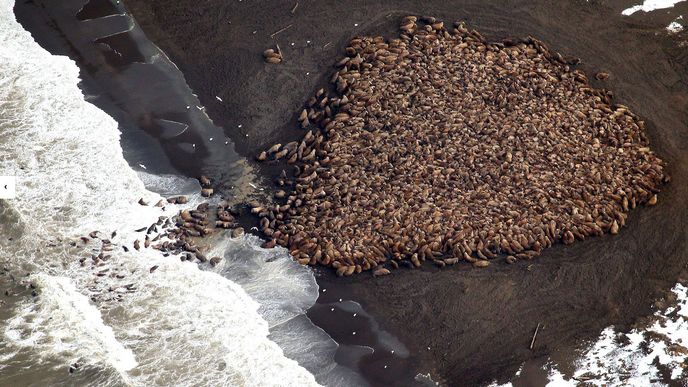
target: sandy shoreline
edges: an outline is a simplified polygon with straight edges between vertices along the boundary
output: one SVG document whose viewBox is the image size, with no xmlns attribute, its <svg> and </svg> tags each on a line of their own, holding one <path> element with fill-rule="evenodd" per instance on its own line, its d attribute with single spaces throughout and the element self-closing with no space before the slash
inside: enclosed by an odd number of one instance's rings
<svg viewBox="0 0 688 387">
<path fill-rule="evenodd" d="M 678 56 L 671 39 L 659 33 L 675 15 L 621 17 L 628 0 L 606 5 L 585 2 L 554 5 L 544 1 L 486 5 L 480 1 L 449 5 L 441 1 L 425 1 L 421 7 L 411 1 L 383 1 L 372 5 L 359 1 L 329 5 L 302 2 L 292 15 L 293 1 L 262 4 L 181 1 L 172 6 L 169 2 L 129 0 L 126 4 L 149 37 L 166 52 L 183 73 L 216 124 L 222 126 L 240 154 L 249 157 L 268 143 L 301 137 L 296 120 L 301 103 L 330 76 L 331 65 L 349 38 L 358 33 L 389 34 L 396 28 L 400 14 L 430 14 L 446 21 L 464 20 L 492 41 L 510 36 L 532 35 L 546 42 L 554 50 L 583 59 L 580 68 L 590 76 L 601 69 L 613 74 L 607 82 L 595 85 L 613 90 L 617 99 L 647 120 L 652 145 L 668 163 L 673 182 L 664 188 L 658 207 L 632 211 L 627 228 L 617 237 L 590 238 L 571 247 L 555 246 L 536 260 L 511 266 L 501 263 L 481 272 L 465 267 L 443 271 L 427 266 L 420 270 L 398 271 L 382 280 L 366 276 L 340 279 L 328 271 L 318 271 L 318 282 L 325 291 L 308 316 L 341 344 L 361 343 L 342 334 L 353 326 L 330 316 L 325 306 L 341 298 L 355 300 L 385 329 L 402 341 L 412 354 L 406 359 L 393 358 L 378 351 L 358 365 L 372 385 L 405 384 L 418 372 L 430 373 L 436 381 L 457 385 L 509 380 L 524 361 L 550 356 L 567 362 L 582 340 L 591 339 L 610 324 L 625 328 L 650 311 L 653 298 L 673 285 L 683 270 L 682 256 L 688 251 L 687 235 L 682 222 L 688 214 L 686 207 L 688 170 L 682 149 L 688 148 L 688 139 L 681 132 L 688 118 L 685 56 Z M 294 25 L 275 39 L 285 51 L 284 64 L 266 67 L 260 53 L 275 42 L 269 35 L 290 24 Z M 537 323 L 544 324 L 533 352 L 527 348 Z M 279 168 L 270 167 L 261 169 L 267 185 Z M 383 373 L 386 362 L 393 365 L 388 374 Z M 31 5 L 24 5 L 23 12 L 31 12 Z"/>
</svg>

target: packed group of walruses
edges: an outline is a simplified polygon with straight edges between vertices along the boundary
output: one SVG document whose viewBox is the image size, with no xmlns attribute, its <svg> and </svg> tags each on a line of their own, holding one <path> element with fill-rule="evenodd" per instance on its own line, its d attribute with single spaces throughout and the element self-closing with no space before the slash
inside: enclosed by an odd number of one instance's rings
<svg viewBox="0 0 688 387">
<path fill-rule="evenodd" d="M 252 212 L 260 217 L 260 230 L 269 239 L 266 246 L 283 245 L 302 264 L 331 266 L 342 276 L 369 270 L 380 276 L 401 265 L 416 267 L 429 260 L 441 267 L 466 261 L 477 267 L 487 267 L 492 259 L 502 255 L 509 263 L 538 256 L 542 250 L 560 241 L 569 244 L 591 235 L 616 234 L 625 223 L 629 210 L 640 204 L 655 205 L 661 184 L 669 180 L 661 160 L 649 149 L 643 122 L 625 106 L 611 103 L 611 91 L 592 88 L 583 72 L 570 68 L 578 61 L 564 58 L 533 38 L 488 43 L 478 32 L 467 29 L 461 22 L 449 28 L 435 18 L 408 16 L 401 21 L 399 38 L 355 37 L 346 48 L 346 56 L 337 62 L 329 90 L 320 89 L 300 113 L 299 120 L 306 133 L 302 140 L 273 146 L 256 156 L 259 161 L 291 164 L 294 175 L 282 174 L 277 183 L 281 186 L 272 204 L 253 206 Z"/>
<path fill-rule="evenodd" d="M 142 228 L 135 231 L 146 232 L 143 243 L 143 248 L 151 248 L 162 251 L 164 256 L 173 255 L 178 255 L 182 261 L 192 262 L 197 261 L 201 263 L 209 262 L 213 267 L 221 261 L 221 257 L 207 258 L 195 241 L 213 234 L 216 229 L 231 230 L 230 235 L 235 238 L 243 235 L 244 231 L 236 222 L 235 217 L 239 213 L 229 205 L 225 200 L 216 205 L 205 202 L 197 205 L 195 209 L 183 209 L 175 216 L 171 218 L 163 216 L 159 217 L 158 221 L 147 228 Z M 208 198 L 214 193 L 210 181 L 206 176 L 202 176 L 199 180 L 202 186 L 201 195 Z M 188 202 L 186 196 L 181 196 L 166 199 L 166 203 L 179 204 L 184 204 Z M 138 250 L 142 248 L 140 239 L 138 239 L 133 242 L 134 249 Z M 147 204 L 139 202 L 143 205 Z"/>
</svg>

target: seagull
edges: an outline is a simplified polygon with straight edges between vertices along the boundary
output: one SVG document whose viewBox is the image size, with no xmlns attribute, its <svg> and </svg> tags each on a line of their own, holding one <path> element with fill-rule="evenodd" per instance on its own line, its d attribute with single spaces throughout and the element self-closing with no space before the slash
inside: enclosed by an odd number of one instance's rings
<svg viewBox="0 0 688 387">
<path fill-rule="evenodd" d="M 218 101 L 222 102 L 223 100 L 218 96 L 215 97 Z"/>
<path fill-rule="evenodd" d="M 146 169 L 147 169 L 145 165 L 141 164 L 138 164 L 141 168 Z"/>
</svg>

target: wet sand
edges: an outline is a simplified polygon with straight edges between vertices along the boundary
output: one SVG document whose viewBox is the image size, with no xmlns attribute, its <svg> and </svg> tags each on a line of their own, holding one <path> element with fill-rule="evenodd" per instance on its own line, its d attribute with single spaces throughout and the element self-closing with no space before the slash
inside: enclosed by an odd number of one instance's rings
<svg viewBox="0 0 688 387">
<path fill-rule="evenodd" d="M 612 76 L 605 82 L 592 81 L 595 86 L 612 89 L 618 102 L 626 105 L 647 121 L 652 146 L 667 163 L 673 181 L 664 187 L 657 206 L 633 211 L 620 235 L 591 238 L 571 246 L 554 246 L 534 261 L 508 265 L 501 263 L 476 271 L 466 265 L 440 270 L 426 265 L 420 270 L 398 270 L 393 275 L 377 279 L 364 275 L 341 279 L 328 270 L 317 269 L 320 286 L 326 290 L 308 316 L 341 344 L 371 343 L 348 335 L 354 326 L 325 307 L 340 298 L 357 301 L 381 326 L 401 340 L 411 353 L 407 359 L 389 356 L 380 349 L 357 364 L 372 385 L 408 385 L 416 372 L 430 373 L 434 380 L 449 385 L 467 385 L 509 380 L 523 362 L 548 356 L 560 362 L 562 372 L 582 342 L 595 338 L 605 326 L 629 327 L 638 317 L 651 313 L 652 300 L 674 284 L 684 269 L 683 258 L 688 251 L 686 224 L 688 192 L 687 139 L 684 122 L 688 122 L 688 58 L 663 28 L 688 8 L 686 3 L 648 15 L 621 16 L 621 10 L 635 4 L 631 1 L 554 3 L 543 1 L 494 2 L 390 1 L 300 2 L 294 13 L 290 13 L 296 1 L 231 2 L 182 0 L 177 2 L 128 0 L 126 4 L 146 33 L 182 71 L 212 119 L 234 143 L 237 153 L 250 157 L 269 143 L 292 141 L 303 136 L 296 121 L 302 103 L 329 78 L 334 62 L 349 39 L 358 34 L 392 35 L 402 14 L 428 14 L 449 22 L 462 19 L 490 40 L 531 35 L 544 41 L 553 50 L 583 59 L 579 67 L 591 78 L 598 71 L 608 71 Z M 285 55 L 281 65 L 265 65 L 261 53 L 278 42 Z M 278 167 L 258 167 L 264 174 L 266 188 Z M 536 324 L 542 324 L 533 350 L 528 349 Z M 271 34 L 291 24 L 290 28 L 272 38 Z M 340 361 L 345 362 L 348 352 L 342 349 Z M 172 165 L 182 165 L 170 152 Z M 540 385 L 535 381 L 523 385 Z"/>
</svg>

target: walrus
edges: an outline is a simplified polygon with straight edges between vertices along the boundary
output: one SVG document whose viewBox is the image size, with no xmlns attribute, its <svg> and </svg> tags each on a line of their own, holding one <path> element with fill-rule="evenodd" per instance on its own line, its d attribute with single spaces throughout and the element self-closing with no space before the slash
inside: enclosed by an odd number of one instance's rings
<svg viewBox="0 0 688 387">
<path fill-rule="evenodd" d="M 490 261 L 484 260 L 477 260 L 477 261 L 473 263 L 473 266 L 479 268 L 484 268 L 489 266 L 490 265 Z"/>
<path fill-rule="evenodd" d="M 387 275 L 391 273 L 390 270 L 389 270 L 385 268 L 379 268 L 374 271 L 373 272 L 373 276 L 377 277 Z"/>
<path fill-rule="evenodd" d="M 239 227 L 232 230 L 231 234 L 232 238 L 236 238 L 241 237 L 244 233 L 244 229 L 241 227 Z"/>
<path fill-rule="evenodd" d="M 271 239 L 271 240 L 264 242 L 261 246 L 261 248 L 270 249 L 275 247 L 276 245 L 276 241 L 275 239 Z"/>
<path fill-rule="evenodd" d="M 204 197 L 210 197 L 213 193 L 213 189 L 211 188 L 203 188 L 201 191 L 201 195 Z"/>
<path fill-rule="evenodd" d="M 192 220 L 193 218 L 191 214 L 188 210 L 182 210 L 179 215 L 183 219 L 181 220 L 187 221 L 187 222 Z"/>
</svg>

